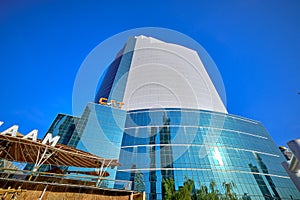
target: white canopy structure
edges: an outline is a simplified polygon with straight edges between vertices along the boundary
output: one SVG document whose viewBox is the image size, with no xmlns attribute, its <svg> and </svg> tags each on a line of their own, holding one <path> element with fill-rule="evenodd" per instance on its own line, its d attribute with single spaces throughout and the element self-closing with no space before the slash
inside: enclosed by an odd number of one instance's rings
<svg viewBox="0 0 300 200">
<path fill-rule="evenodd" d="M 36 171 L 41 165 L 46 164 L 60 166 L 70 166 L 88 168 L 99 168 L 120 166 L 116 159 L 106 159 L 65 145 L 58 144 L 54 147 L 47 144 L 43 144 L 40 140 L 34 141 L 22 138 L 23 137 L 15 137 L 7 135 L 0 135 L 0 158 L 5 159 L 10 161 L 23 162 L 35 164 Z"/>
</svg>

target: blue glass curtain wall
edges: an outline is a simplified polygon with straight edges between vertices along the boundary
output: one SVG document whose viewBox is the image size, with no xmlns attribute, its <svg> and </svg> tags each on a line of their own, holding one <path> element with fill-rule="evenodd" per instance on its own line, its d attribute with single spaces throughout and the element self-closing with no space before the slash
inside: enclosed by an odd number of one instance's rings
<svg viewBox="0 0 300 200">
<path fill-rule="evenodd" d="M 119 162 L 123 165 L 118 168 L 117 178 L 134 181 L 135 174 L 142 174 L 144 186 L 146 192 L 149 199 L 162 199 L 163 192 L 162 181 L 167 178 L 171 178 L 175 180 L 175 188 L 177 189 L 183 185 L 186 177 L 195 180 L 195 187 L 199 189 L 200 185 L 209 185 L 210 181 L 215 181 L 219 187 L 218 190 L 222 192 L 223 188 L 221 187 L 223 182 L 234 182 L 236 186 L 233 190 L 242 197 L 246 193 L 253 199 L 265 199 L 264 195 L 270 195 L 276 198 L 300 198 L 299 194 L 280 164 L 284 159 L 269 134 L 260 122 L 255 121 L 243 118 L 237 116 L 205 111 L 184 109 L 156 109 L 152 110 L 144 110 L 130 111 L 127 115 Z"/>
</svg>

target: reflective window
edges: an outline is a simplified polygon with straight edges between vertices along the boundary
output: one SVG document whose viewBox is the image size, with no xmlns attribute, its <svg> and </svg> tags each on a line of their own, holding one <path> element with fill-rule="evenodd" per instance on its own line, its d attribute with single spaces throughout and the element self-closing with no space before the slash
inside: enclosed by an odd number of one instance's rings
<svg viewBox="0 0 300 200">
<path fill-rule="evenodd" d="M 196 188 L 202 185 L 209 185 L 212 180 L 216 182 L 221 192 L 223 190 L 222 185 L 223 182 L 234 182 L 236 186 L 233 190 L 242 197 L 246 193 L 254 198 L 263 198 L 263 195 L 269 194 L 275 198 L 290 198 L 290 194 L 295 198 L 300 196 L 295 187 L 281 166 L 283 158 L 269 134 L 260 122 L 247 119 L 232 115 L 197 110 L 183 109 L 157 109 L 149 110 L 140 110 L 132 111 L 127 114 L 119 162 L 123 165 L 118 168 L 117 178 L 124 178 L 127 180 L 137 172 L 143 175 L 143 180 L 145 184 L 145 188 L 148 198 L 153 199 L 161 199 L 163 194 L 162 181 L 167 178 L 172 178 L 175 182 L 176 189 L 182 186 L 186 177 L 194 180 Z"/>
</svg>

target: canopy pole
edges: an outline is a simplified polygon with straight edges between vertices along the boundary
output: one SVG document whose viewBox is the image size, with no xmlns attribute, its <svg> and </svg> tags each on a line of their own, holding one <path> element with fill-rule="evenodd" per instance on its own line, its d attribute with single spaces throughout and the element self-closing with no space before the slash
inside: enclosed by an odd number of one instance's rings
<svg viewBox="0 0 300 200">
<path fill-rule="evenodd" d="M 112 162 L 113 160 L 114 159 L 110 160 L 108 164 L 107 163 L 106 167 L 102 172 L 102 174 L 100 174 L 102 178 L 105 172 L 108 168 Z"/>
<path fill-rule="evenodd" d="M 46 185 L 41 195 L 38 199 L 38 200 L 42 200 L 44 195 L 45 195 L 46 190 L 48 186 L 49 185 Z"/>
<path fill-rule="evenodd" d="M 104 161 L 102 161 L 99 173 L 98 179 L 96 185 L 96 187 L 99 186 L 101 180 L 101 176 L 105 161 L 105 159 L 102 160 Z"/>
<path fill-rule="evenodd" d="M 28 180 L 30 181 L 32 178 L 35 172 L 55 153 L 55 151 L 54 151 L 51 153 L 47 155 L 46 155 L 48 151 L 48 147 L 47 145 L 44 151 L 41 156 L 40 158 L 41 151 L 40 153 L 40 149 L 39 147 L 37 158 L 35 163 L 31 174 Z"/>
<path fill-rule="evenodd" d="M 111 163 L 112 163 L 113 159 L 111 159 L 108 163 L 104 169 L 105 160 L 104 158 L 104 161 L 101 166 L 101 169 L 99 173 L 97 184 L 96 186 L 98 186 L 99 183 L 101 183 L 101 180 L 107 170 Z"/>
</svg>

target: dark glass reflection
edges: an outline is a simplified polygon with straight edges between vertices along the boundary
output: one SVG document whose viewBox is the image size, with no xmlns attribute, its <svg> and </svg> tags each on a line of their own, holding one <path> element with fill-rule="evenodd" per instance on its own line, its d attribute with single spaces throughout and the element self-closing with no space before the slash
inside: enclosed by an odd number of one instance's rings
<svg viewBox="0 0 300 200">
<path fill-rule="evenodd" d="M 251 172 L 254 172 L 253 175 L 260 189 L 260 190 L 264 196 L 266 200 L 270 199 L 269 198 L 269 197 L 273 197 L 272 196 L 266 184 L 263 179 L 263 177 L 259 174 L 258 174 L 259 172 L 258 167 L 251 164 L 249 164 L 249 166 L 251 170 Z"/>
<path fill-rule="evenodd" d="M 263 161 L 262 160 L 262 159 L 259 154 L 255 153 L 254 154 L 256 159 L 262 171 L 265 175 L 264 175 L 268 182 L 271 188 L 274 193 L 275 197 L 280 200 L 281 199 L 276 189 L 276 187 L 272 179 L 268 174 L 269 174 L 267 167 Z"/>
<path fill-rule="evenodd" d="M 163 115 L 163 126 L 160 127 L 159 135 L 160 139 L 160 144 L 171 144 L 171 140 L 170 123 L 170 118 L 167 118 L 165 112 Z M 162 168 L 173 168 L 172 146 L 171 145 L 168 145 L 161 147 L 160 151 L 161 167 Z M 161 172 L 163 180 L 164 179 L 170 179 L 174 180 L 174 171 L 172 170 L 162 170 Z M 164 196 L 165 191 L 163 189 L 162 192 Z M 163 185 L 160 186 L 163 188 Z"/>
</svg>

